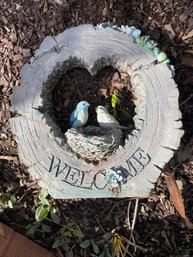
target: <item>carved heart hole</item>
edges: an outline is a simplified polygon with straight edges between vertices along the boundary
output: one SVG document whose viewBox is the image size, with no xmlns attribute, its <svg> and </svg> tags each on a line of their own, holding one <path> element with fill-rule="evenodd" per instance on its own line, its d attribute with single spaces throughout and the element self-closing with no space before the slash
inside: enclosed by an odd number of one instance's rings
<svg viewBox="0 0 193 257">
<path fill-rule="evenodd" d="M 116 112 L 117 112 L 116 118 L 120 124 L 126 126 L 134 124 L 133 120 L 134 114 L 135 116 L 134 110 L 135 106 L 133 102 L 133 97 L 132 90 L 130 82 L 130 76 L 126 73 L 121 73 L 116 69 L 111 66 L 107 66 L 100 70 L 99 70 L 95 76 L 91 76 L 87 70 L 83 68 L 74 68 L 68 71 L 62 75 L 57 84 L 54 88 L 52 92 L 53 106 L 53 110 L 56 122 L 64 133 L 68 130 L 68 125 L 70 116 L 72 112 L 76 106 L 80 101 L 84 100 L 88 101 L 91 105 L 89 108 L 89 117 L 87 125 L 98 125 L 96 117 L 95 107 L 99 105 L 104 105 L 112 115 L 113 111 L 111 104 L 112 93 L 117 96 Z"/>
</svg>

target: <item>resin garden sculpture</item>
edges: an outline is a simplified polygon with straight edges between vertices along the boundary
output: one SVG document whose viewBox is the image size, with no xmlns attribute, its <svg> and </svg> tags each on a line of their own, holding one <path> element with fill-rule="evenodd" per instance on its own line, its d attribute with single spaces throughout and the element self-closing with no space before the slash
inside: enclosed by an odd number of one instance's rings
<svg viewBox="0 0 193 257">
<path fill-rule="evenodd" d="M 11 128 L 18 143 L 20 160 L 26 165 L 31 176 L 55 198 L 87 198 L 110 197 L 147 197 L 158 178 L 163 168 L 171 158 L 178 147 L 183 133 L 178 101 L 179 92 L 173 78 L 174 72 L 165 53 L 161 52 L 156 42 L 152 41 L 148 36 L 141 36 L 141 31 L 133 27 L 124 26 L 118 27 L 108 22 L 97 26 L 89 25 L 83 25 L 68 29 L 55 37 L 47 36 L 42 43 L 29 63 L 25 64 L 21 71 L 21 86 L 13 89 L 11 109 L 19 114 L 11 119 Z M 52 92 L 61 76 L 68 71 L 74 68 L 84 68 L 93 76 L 100 70 L 108 66 L 113 67 L 121 73 L 128 74 L 131 82 L 135 114 L 133 118 L 134 126 L 119 124 L 116 115 L 116 95 L 112 94 L 111 105 L 113 112 L 109 113 L 109 109 L 105 106 L 96 108 L 96 112 L 106 109 L 106 116 L 118 126 L 109 126 L 106 122 L 106 117 L 97 117 L 98 125 L 93 126 L 84 122 L 83 126 L 75 126 L 75 121 L 80 113 L 73 113 L 71 120 L 71 124 L 65 134 L 57 123 L 53 113 Z M 87 99 L 82 99 L 90 103 L 86 107 L 88 112 L 92 105 Z M 78 103 L 78 100 L 72 110 L 73 111 Z"/>
</svg>

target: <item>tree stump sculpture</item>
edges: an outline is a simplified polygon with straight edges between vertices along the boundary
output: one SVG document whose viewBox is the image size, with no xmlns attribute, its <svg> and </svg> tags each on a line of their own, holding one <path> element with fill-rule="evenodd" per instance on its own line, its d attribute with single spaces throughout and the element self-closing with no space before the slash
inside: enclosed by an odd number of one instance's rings
<svg viewBox="0 0 193 257">
<path fill-rule="evenodd" d="M 25 64 L 21 71 L 21 86 L 13 89 L 12 104 L 12 110 L 17 111 L 20 115 L 11 119 L 11 128 L 15 135 L 18 145 L 20 159 L 26 165 L 31 176 L 39 182 L 40 186 L 48 189 L 50 194 L 55 198 L 139 197 L 147 197 L 165 164 L 170 160 L 174 152 L 179 146 L 181 137 L 183 133 L 180 113 L 178 105 L 178 89 L 172 77 L 172 73 L 167 64 L 155 62 L 157 58 L 152 55 L 151 51 L 135 43 L 135 37 L 109 27 L 103 28 L 90 25 L 82 25 L 77 27 L 68 29 L 55 37 L 47 36 L 31 59 L 29 63 Z M 112 155 L 96 164 L 85 162 L 82 158 L 78 158 L 69 148 L 64 136 L 55 122 L 52 113 L 52 105 L 51 92 L 62 74 L 75 67 L 81 67 L 86 69 L 93 75 L 106 66 L 113 66 L 121 72 L 126 72 L 130 75 L 133 91 L 135 95 L 135 112 L 134 121 L 135 127 L 126 137 L 124 147 L 120 146 Z M 113 194 L 107 182 L 112 178 L 118 181 L 120 190 L 117 195 Z M 40 106 L 45 112 L 39 112 Z"/>
</svg>

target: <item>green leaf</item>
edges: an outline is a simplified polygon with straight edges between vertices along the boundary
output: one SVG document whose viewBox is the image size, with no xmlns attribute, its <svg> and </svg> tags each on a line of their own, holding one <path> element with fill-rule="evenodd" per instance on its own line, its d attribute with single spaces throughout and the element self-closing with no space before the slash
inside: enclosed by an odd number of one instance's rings
<svg viewBox="0 0 193 257">
<path fill-rule="evenodd" d="M 12 195 L 11 194 L 10 199 L 13 205 L 14 204 L 17 202 L 16 196 L 15 198 L 15 195 Z"/>
<path fill-rule="evenodd" d="M 54 249 L 59 247 L 59 246 L 63 245 L 63 240 L 62 242 L 61 238 L 57 238 L 55 242 L 53 243 L 52 248 L 54 248 Z"/>
<path fill-rule="evenodd" d="M 65 231 L 67 232 L 63 232 L 62 235 L 65 237 L 72 237 L 72 232 L 70 231 Z"/>
<path fill-rule="evenodd" d="M 3 200 L 7 200 L 11 197 L 11 193 L 7 192 L 3 194 L 2 197 Z"/>
<path fill-rule="evenodd" d="M 117 257 L 115 255 L 110 253 L 108 249 L 105 254 L 106 257 Z"/>
<path fill-rule="evenodd" d="M 27 226 L 27 229 L 26 234 L 30 236 L 33 236 L 39 227 L 40 227 L 41 223 L 37 222 L 32 225 Z"/>
<path fill-rule="evenodd" d="M 113 108 L 116 108 L 117 98 L 118 97 L 114 94 L 112 94 L 111 100 L 111 104 Z"/>
<path fill-rule="evenodd" d="M 111 232 L 107 232 L 107 233 L 103 235 L 103 238 L 109 240 L 112 236 Z"/>
<path fill-rule="evenodd" d="M 39 197 L 40 201 L 41 199 L 42 198 L 46 198 L 48 195 L 48 190 L 46 189 L 41 189 Z"/>
<path fill-rule="evenodd" d="M 36 209 L 35 216 L 35 218 L 37 221 L 41 221 L 45 219 L 48 215 L 49 211 L 49 209 L 44 207 L 45 206 L 41 205 Z"/>
<path fill-rule="evenodd" d="M 45 224 L 41 224 L 42 230 L 46 233 L 50 233 L 51 231 L 51 227 Z"/>
<path fill-rule="evenodd" d="M 114 108 L 112 113 L 114 118 L 118 117 L 117 116 L 117 112 Z"/>
<path fill-rule="evenodd" d="M 80 247 L 84 249 L 89 247 L 91 243 L 90 240 L 87 240 L 83 241 L 80 245 Z"/>
<path fill-rule="evenodd" d="M 66 237 L 65 239 L 63 238 L 64 241 L 66 241 L 67 244 L 70 244 L 71 240 L 70 238 Z"/>
<path fill-rule="evenodd" d="M 13 204 L 12 204 L 11 200 L 8 200 L 8 206 L 9 208 L 13 208 Z"/>
<path fill-rule="evenodd" d="M 45 198 L 41 198 L 40 203 L 43 205 L 51 206 L 50 205 L 49 201 Z"/>
<path fill-rule="evenodd" d="M 46 198 L 48 195 L 48 190 L 46 189 L 41 189 L 40 193 L 38 199 L 39 197 L 40 202 L 42 205 L 46 205 L 49 206 L 50 204 L 48 200 Z"/>
<path fill-rule="evenodd" d="M 50 213 L 51 219 L 55 222 L 53 223 L 60 224 L 60 219 L 58 215 L 52 212 Z"/>
<path fill-rule="evenodd" d="M 92 245 L 94 253 L 97 254 L 99 254 L 99 247 L 95 244 L 94 240 L 91 240 Z"/>
<path fill-rule="evenodd" d="M 63 249 L 68 252 L 70 249 L 70 248 L 67 242 L 65 241 L 64 240 L 62 247 L 63 245 Z"/>
<path fill-rule="evenodd" d="M 73 235 L 79 238 L 80 239 L 84 238 L 84 236 L 80 229 L 74 229 L 73 231 Z"/>
</svg>

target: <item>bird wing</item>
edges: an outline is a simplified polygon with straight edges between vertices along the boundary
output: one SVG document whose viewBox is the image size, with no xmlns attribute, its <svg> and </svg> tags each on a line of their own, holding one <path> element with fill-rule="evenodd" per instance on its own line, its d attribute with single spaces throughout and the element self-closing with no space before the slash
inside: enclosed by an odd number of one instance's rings
<svg viewBox="0 0 193 257">
<path fill-rule="evenodd" d="M 109 114 L 109 120 L 110 122 L 115 124 L 119 124 L 119 122 L 115 119 L 113 115 Z"/>
<path fill-rule="evenodd" d="M 104 114 L 102 115 L 102 119 L 103 121 L 101 122 L 105 122 L 113 124 L 119 124 L 119 122 L 113 117 L 115 116 L 113 116 L 109 113 L 107 113 L 109 112 L 105 110 Z"/>
<path fill-rule="evenodd" d="M 69 124 L 70 129 L 77 118 L 78 114 L 78 111 L 76 110 L 74 110 L 71 115 L 70 117 Z"/>
</svg>

